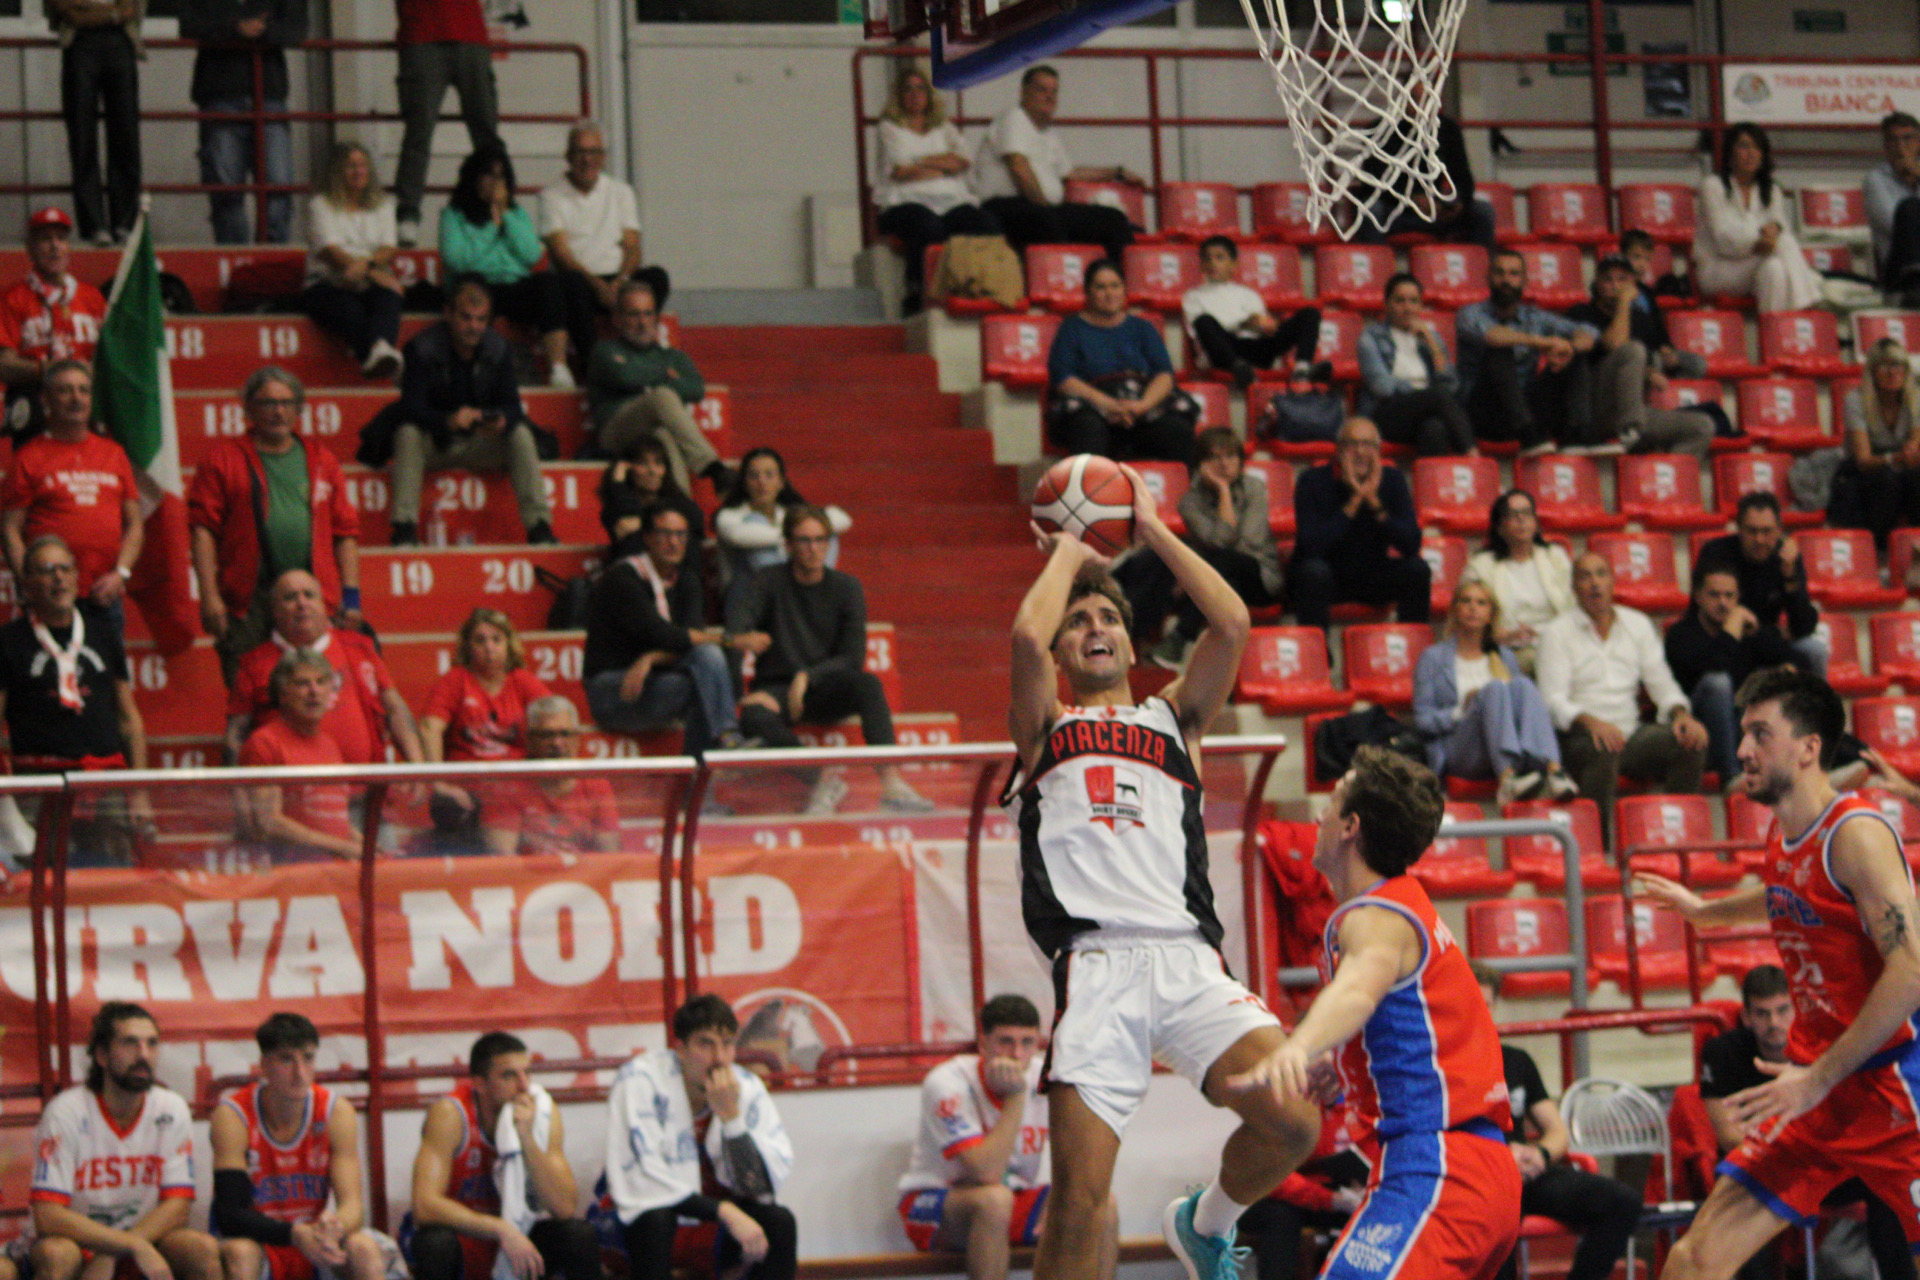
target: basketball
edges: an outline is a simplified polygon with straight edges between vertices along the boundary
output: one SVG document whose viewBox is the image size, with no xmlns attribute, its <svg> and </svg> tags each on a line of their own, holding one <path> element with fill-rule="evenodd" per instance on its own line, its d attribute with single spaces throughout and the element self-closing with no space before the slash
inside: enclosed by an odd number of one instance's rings
<svg viewBox="0 0 1920 1280">
<path fill-rule="evenodd" d="M 1054 462 L 1037 486 L 1032 499 L 1032 516 L 1044 531 L 1062 530 L 1072 533 L 1100 553 L 1113 556 L 1133 544 L 1133 485 L 1116 462 L 1098 455 L 1080 454 Z"/>
</svg>

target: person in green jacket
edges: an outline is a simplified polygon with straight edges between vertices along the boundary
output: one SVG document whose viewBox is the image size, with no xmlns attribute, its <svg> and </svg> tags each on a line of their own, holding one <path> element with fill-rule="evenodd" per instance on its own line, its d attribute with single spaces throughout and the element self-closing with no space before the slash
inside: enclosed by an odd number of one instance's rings
<svg viewBox="0 0 1920 1280">
<path fill-rule="evenodd" d="M 569 273 L 535 269 L 546 252 L 531 218 L 514 200 L 515 180 L 511 158 L 497 143 L 474 151 L 462 164 L 456 185 L 440 220 L 439 254 L 446 278 L 469 272 L 482 276 L 491 287 L 499 314 L 536 329 L 548 364 L 550 386 L 571 389 L 577 385 L 568 362 L 569 341 L 583 359 L 597 339 L 596 301 L 589 285 Z"/>
<path fill-rule="evenodd" d="M 733 476 L 693 419 L 692 409 L 705 395 L 705 383 L 688 355 L 660 342 L 658 305 L 652 284 L 634 278 L 623 283 L 616 292 L 613 322 L 616 335 L 602 340 L 592 349 L 586 380 L 596 440 L 608 457 L 623 458 L 642 435 L 655 434 L 667 453 L 670 475 L 683 492 L 691 490 L 690 478 L 698 474 L 712 482 L 718 495 L 727 492 Z"/>
</svg>

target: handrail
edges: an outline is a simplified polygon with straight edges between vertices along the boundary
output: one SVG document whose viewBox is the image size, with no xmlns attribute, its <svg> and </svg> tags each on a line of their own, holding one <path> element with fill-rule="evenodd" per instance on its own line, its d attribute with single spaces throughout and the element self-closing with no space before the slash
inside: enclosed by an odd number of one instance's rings
<svg viewBox="0 0 1920 1280">
<path fill-rule="evenodd" d="M 274 112 L 265 109 L 263 57 L 272 50 L 257 43 L 243 42 L 231 46 L 252 55 L 252 108 L 243 112 L 206 112 L 182 109 L 141 110 L 141 121 L 246 122 L 252 126 L 252 181 L 239 184 L 177 183 L 142 183 L 145 191 L 156 194 L 241 193 L 255 196 L 255 239 L 261 243 L 267 240 L 267 195 L 312 190 L 309 184 L 267 182 L 265 175 L 265 128 L 268 122 L 310 122 L 319 123 L 399 121 L 398 111 L 294 110 Z M 541 54 L 571 57 L 576 63 L 577 110 L 571 113 L 502 112 L 497 116 L 500 123 L 569 124 L 592 116 L 591 70 L 588 49 L 578 43 L 547 41 L 495 41 L 488 44 L 494 57 Z M 337 53 L 398 52 L 396 40 L 311 39 L 274 48 L 333 56 Z M 0 184 L 0 195 L 32 195 L 67 191 L 67 184 L 28 180 Z M 0 110 L 0 122 L 61 121 L 65 117 L 59 108 Z M 147 49 L 182 50 L 229 46 L 176 37 L 152 37 L 142 40 Z M 51 36 L 0 36 L 0 49 L 58 49 L 58 42 Z M 441 114 L 440 121 L 459 120 L 457 116 Z"/>
</svg>

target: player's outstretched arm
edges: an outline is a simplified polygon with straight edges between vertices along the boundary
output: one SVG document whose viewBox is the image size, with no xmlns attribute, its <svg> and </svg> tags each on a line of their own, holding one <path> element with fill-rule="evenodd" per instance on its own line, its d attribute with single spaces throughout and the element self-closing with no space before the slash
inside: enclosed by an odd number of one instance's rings
<svg viewBox="0 0 1920 1280">
<path fill-rule="evenodd" d="M 334 1203 L 331 1216 L 338 1225 L 341 1240 L 359 1229 L 365 1224 L 364 1199 L 357 1116 L 353 1106 L 336 1094 L 328 1121 L 330 1147 L 329 1174 Z"/>
<path fill-rule="evenodd" d="M 1047 728 L 1057 715 L 1057 677 L 1051 651 L 1054 637 L 1063 618 L 1072 584 L 1083 565 L 1104 563 L 1103 558 L 1070 533 L 1046 534 L 1034 529 L 1041 550 L 1048 555 L 1047 563 L 1017 610 L 1012 633 L 1012 670 L 1009 727 L 1012 740 L 1025 763 L 1031 767 Z"/>
<path fill-rule="evenodd" d="M 1636 871 L 1633 877 L 1634 890 L 1670 908 L 1695 925 L 1708 926 L 1727 926 L 1743 924 L 1764 924 L 1767 920 L 1765 887 L 1761 885 L 1748 886 L 1714 899 L 1707 899 L 1671 879 L 1650 872 Z"/>
</svg>

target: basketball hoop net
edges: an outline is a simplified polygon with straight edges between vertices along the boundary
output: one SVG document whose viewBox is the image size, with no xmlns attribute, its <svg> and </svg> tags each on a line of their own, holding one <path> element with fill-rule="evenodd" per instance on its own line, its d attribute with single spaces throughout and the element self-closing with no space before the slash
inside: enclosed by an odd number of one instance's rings
<svg viewBox="0 0 1920 1280">
<path fill-rule="evenodd" d="M 1286 0 L 1240 0 L 1271 71 L 1309 187 L 1307 221 L 1330 226 L 1348 240 L 1365 220 L 1385 232 L 1403 210 L 1431 220 L 1438 204 L 1456 199 L 1456 191 L 1440 160 L 1437 143 L 1441 94 L 1466 0 L 1312 0 L 1315 21 L 1306 36 L 1298 41 L 1290 34 Z"/>
</svg>

